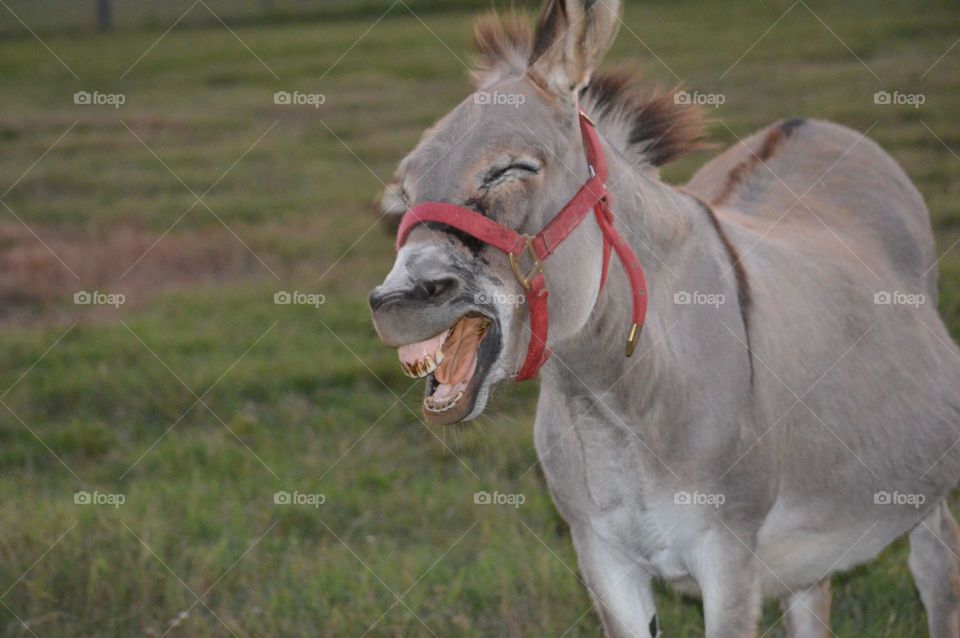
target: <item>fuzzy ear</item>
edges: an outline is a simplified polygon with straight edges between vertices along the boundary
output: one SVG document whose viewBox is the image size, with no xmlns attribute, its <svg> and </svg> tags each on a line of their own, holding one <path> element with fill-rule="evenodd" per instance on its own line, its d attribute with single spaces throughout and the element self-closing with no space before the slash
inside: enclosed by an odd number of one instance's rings
<svg viewBox="0 0 960 638">
<path fill-rule="evenodd" d="M 569 98 L 589 83 L 591 74 L 598 65 L 614 41 L 620 22 L 621 0 L 547 0 L 540 17 L 529 62 L 532 74 L 540 78 L 546 86 L 562 97 Z"/>
<path fill-rule="evenodd" d="M 407 208 L 407 202 L 403 194 L 402 187 L 396 183 L 388 184 L 375 202 L 376 212 L 379 216 L 383 227 L 389 235 L 395 234 L 400 224 L 401 219 Z"/>
<path fill-rule="evenodd" d="M 475 68 L 472 75 L 476 89 L 483 89 L 505 78 L 522 75 L 526 70 L 532 47 L 532 35 L 529 25 L 522 15 L 512 12 L 501 14 L 490 12 L 474 21 L 473 38 L 477 53 Z"/>
</svg>

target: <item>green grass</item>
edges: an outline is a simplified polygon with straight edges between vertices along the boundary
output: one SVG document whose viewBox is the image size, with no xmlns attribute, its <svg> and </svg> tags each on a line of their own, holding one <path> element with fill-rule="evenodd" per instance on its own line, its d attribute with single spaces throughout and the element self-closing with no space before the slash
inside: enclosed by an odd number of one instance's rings
<svg viewBox="0 0 960 638">
<path fill-rule="evenodd" d="M 393 260 L 390 240 L 376 227 L 369 203 L 422 130 L 469 92 L 464 66 L 439 40 L 466 62 L 471 19 L 464 13 L 424 14 L 431 31 L 400 7 L 394 10 L 341 59 L 374 18 L 236 24 L 235 33 L 256 55 L 218 24 L 174 29 L 135 64 L 167 28 L 146 15 L 134 29 L 103 36 L 81 30 L 57 35 L 60 3 L 37 7 L 44 41 L 80 79 L 15 23 L 0 45 L 0 189 L 5 203 L 78 274 L 77 280 L 0 206 L 0 278 L 16 269 L 28 278 L 0 286 L 3 338 L 0 356 L 0 556 L 0 635 L 30 635 L 59 637 L 161 635 L 179 618 L 169 636 L 358 636 L 377 620 L 369 635 L 598 636 L 599 627 L 580 582 L 567 530 L 549 500 L 531 442 L 535 387 L 502 388 L 489 416 L 456 434 L 428 431 L 417 420 L 419 384 L 412 387 L 370 328 L 364 297 Z M 902 163 L 929 202 L 942 252 L 960 237 L 959 48 L 926 72 L 957 38 L 960 16 L 949 2 L 860 2 L 798 5 L 721 78 L 792 2 L 646 2 L 627 9 L 626 24 L 609 61 L 644 61 L 651 82 L 725 94 L 710 133 L 723 146 L 782 116 L 802 115 L 831 119 L 866 130 Z M 835 579 L 834 635 L 909 638 L 925 634 L 924 616 L 906 569 L 906 545 L 900 542 L 870 565 Z M 663 589 L 658 594 L 662 623 L 672 637 L 703 635 L 698 605 Z M 960 337 L 960 262 L 954 249 L 941 260 L 941 308 L 954 335 Z M 128 302 L 117 311 L 71 304 L 74 290 L 124 290 Z M 318 110 L 274 105 L 275 90 L 324 93 L 327 102 Z M 872 96 L 878 89 L 926 95 L 922 109 L 876 106 Z M 122 277 L 141 252 L 183 215 L 196 199 L 171 171 L 205 199 L 177 222 L 151 255 L 166 250 L 163 269 L 150 256 Z M 273 305 L 277 289 L 324 293 L 320 308 Z M 124 93 L 121 109 L 74 105 L 79 90 Z M 472 498 L 479 489 L 526 496 L 519 508 L 476 506 Z M 74 505 L 77 490 L 125 495 L 120 508 Z M 277 490 L 326 496 L 321 506 L 273 504 Z M 666 169 L 669 179 L 682 182 L 709 156 L 703 152 Z M 228 257 L 198 262 L 188 243 L 200 236 Z M 763 615 L 771 637 L 784 635 L 774 604 Z M 117 229 L 142 236 L 140 247 L 125 253 Z M 21 179 L 21 175 L 72 125 L 70 132 Z M 176 275 L 176 286 L 149 278 L 153 272 Z"/>
</svg>

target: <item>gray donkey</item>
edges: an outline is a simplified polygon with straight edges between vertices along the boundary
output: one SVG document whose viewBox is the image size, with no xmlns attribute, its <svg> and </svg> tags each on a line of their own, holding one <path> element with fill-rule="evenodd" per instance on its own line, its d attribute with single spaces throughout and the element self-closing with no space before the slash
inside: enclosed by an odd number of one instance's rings
<svg viewBox="0 0 960 638">
<path fill-rule="evenodd" d="M 536 327 L 526 294 L 532 274 L 546 281 L 550 356 L 543 368 L 534 434 L 537 453 L 557 508 L 568 523 L 582 572 L 608 637 L 659 635 L 652 585 L 654 576 L 702 597 L 707 637 L 755 637 L 763 597 L 780 597 L 791 638 L 828 636 L 831 574 L 868 561 L 905 532 L 910 536 L 909 564 L 934 638 L 958 638 L 960 630 L 960 531 L 945 502 L 960 475 L 960 355 L 937 314 L 937 259 L 926 205 L 902 169 L 866 136 L 828 122 L 793 119 L 767 127 L 708 163 L 682 188 L 661 182 L 657 167 L 700 143 L 699 115 L 671 93 L 641 94 L 629 72 L 594 73 L 618 31 L 620 2 L 612 0 L 550 0 L 532 34 L 520 18 L 488 16 L 475 26 L 480 52 L 475 93 L 426 132 L 383 195 L 384 212 L 399 218 L 423 201 L 482 215 L 507 233 L 538 234 L 595 173 L 585 162 L 580 110 L 594 122 L 607 165 L 606 188 L 614 225 L 643 265 L 649 285 L 649 311 L 630 359 L 623 354 L 630 323 L 630 282 L 616 261 L 606 271 L 601 220 L 587 215 L 545 261 L 534 253 L 512 254 L 437 218 L 410 226 L 391 272 L 369 297 L 375 327 L 384 342 L 397 349 L 405 372 L 425 379 L 424 418 L 437 425 L 474 419 L 483 411 L 493 385 L 516 376 Z"/>
</svg>

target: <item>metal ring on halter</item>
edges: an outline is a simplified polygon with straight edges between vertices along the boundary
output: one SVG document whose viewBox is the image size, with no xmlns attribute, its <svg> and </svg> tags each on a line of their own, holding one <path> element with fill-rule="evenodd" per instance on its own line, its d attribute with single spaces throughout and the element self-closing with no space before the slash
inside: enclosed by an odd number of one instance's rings
<svg viewBox="0 0 960 638">
<path fill-rule="evenodd" d="M 543 265 L 542 261 L 538 258 L 533 246 L 534 237 L 529 236 L 525 236 L 526 239 L 523 251 L 520 254 L 508 253 L 511 267 L 517 280 L 524 289 L 529 291 L 532 285 L 531 280 L 538 274 L 542 273 Z M 526 252 L 530 257 L 533 263 L 525 274 L 522 270 L 519 261 L 519 256 Z"/>
</svg>

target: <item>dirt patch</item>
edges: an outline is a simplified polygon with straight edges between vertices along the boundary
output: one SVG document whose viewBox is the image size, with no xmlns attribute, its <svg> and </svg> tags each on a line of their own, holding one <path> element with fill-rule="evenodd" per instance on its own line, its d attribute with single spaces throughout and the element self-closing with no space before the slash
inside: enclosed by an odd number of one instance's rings
<svg viewBox="0 0 960 638">
<path fill-rule="evenodd" d="M 74 302 L 75 293 L 123 295 L 125 309 L 139 307 L 160 293 L 224 279 L 270 274 L 242 244 L 225 230 L 213 228 L 168 235 L 159 241 L 160 233 L 128 225 L 106 228 L 66 230 L 60 227 L 33 226 L 29 229 L 15 222 L 0 224 L 0 321 L 33 322 L 38 319 L 60 321 L 82 314 L 88 318 L 114 309 L 106 303 L 102 309 Z"/>
<path fill-rule="evenodd" d="M 364 296 L 386 267 L 392 252 L 392 240 L 385 235 L 366 206 L 338 208 L 337 213 L 316 211 L 304 216 L 253 224 L 231 223 L 234 234 L 219 224 L 174 230 L 161 238 L 162 231 L 128 222 L 85 227 L 31 224 L 29 229 L 15 221 L 0 222 L 0 322 L 23 324 L 62 324 L 77 320 L 117 320 L 118 314 L 115 306 L 75 303 L 74 295 L 81 293 L 124 296 L 120 314 L 145 307 L 160 294 L 252 279 L 276 282 L 278 286 L 330 286 L 336 279 L 340 288 Z"/>
</svg>

